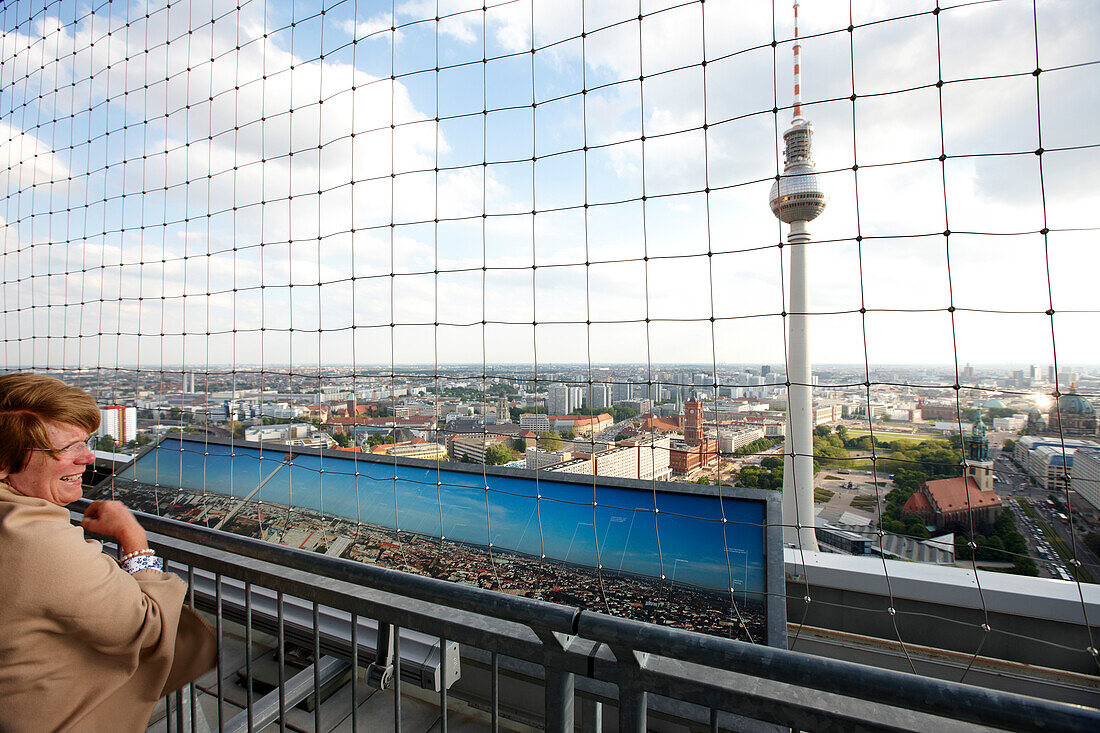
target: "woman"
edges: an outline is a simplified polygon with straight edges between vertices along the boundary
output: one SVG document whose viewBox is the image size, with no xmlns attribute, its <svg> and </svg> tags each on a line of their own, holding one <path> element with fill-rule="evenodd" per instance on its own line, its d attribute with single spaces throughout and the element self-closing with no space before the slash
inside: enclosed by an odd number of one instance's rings
<svg viewBox="0 0 1100 733">
<path fill-rule="evenodd" d="M 54 378 L 28 373 L 0 375 L 0 721 L 0 731 L 144 731 L 157 700 L 215 666 L 215 639 L 209 625 L 183 603 L 187 585 L 177 575 L 162 572 L 163 563 L 148 546 L 145 532 L 123 503 L 99 500 L 88 507 L 82 522 L 83 529 L 118 540 L 122 562 L 102 552 L 100 542 L 84 539 L 82 529 L 71 525 L 67 504 L 81 497 L 83 469 L 95 460 L 86 442 L 99 425 L 99 411 L 91 396 Z"/>
</svg>

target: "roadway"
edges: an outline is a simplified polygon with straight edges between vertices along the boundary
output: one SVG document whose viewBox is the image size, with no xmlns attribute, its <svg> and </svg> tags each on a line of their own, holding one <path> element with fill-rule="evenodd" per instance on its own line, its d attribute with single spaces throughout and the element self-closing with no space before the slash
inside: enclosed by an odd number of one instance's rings
<svg viewBox="0 0 1100 733">
<path fill-rule="evenodd" d="M 1075 538 L 1073 529 L 1068 524 L 1062 524 L 1053 511 L 1047 508 L 1046 501 L 1054 493 L 1064 503 L 1066 498 L 1062 492 L 1052 492 L 1038 486 L 1026 472 L 1009 459 L 1008 453 L 991 448 L 990 455 L 994 462 L 994 472 L 998 480 L 995 485 L 998 494 L 1011 499 L 1027 499 L 1035 511 L 1068 547 L 1075 549 L 1077 558 L 1093 577 L 1094 581 L 1100 580 L 1100 559 L 1088 549 L 1083 540 L 1084 532 L 1078 531 Z M 1067 570 L 1066 564 L 1053 549 L 1042 528 L 1014 502 L 1008 502 L 1014 508 L 1018 527 L 1028 543 L 1030 555 L 1036 561 L 1042 576 L 1059 577 L 1056 568 L 1061 567 Z"/>
</svg>

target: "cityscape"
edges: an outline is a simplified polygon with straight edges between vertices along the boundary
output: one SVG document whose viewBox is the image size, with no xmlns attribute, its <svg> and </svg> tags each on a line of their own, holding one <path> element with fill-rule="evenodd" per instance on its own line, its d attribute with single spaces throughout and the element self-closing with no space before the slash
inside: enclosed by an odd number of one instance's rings
<svg viewBox="0 0 1100 733">
<path fill-rule="evenodd" d="M 481 465 L 536 469 L 549 477 L 564 473 L 721 487 L 780 489 L 787 400 L 778 365 L 721 368 L 553 365 L 535 374 L 516 365 L 423 368 L 411 364 L 406 370 L 331 368 L 305 375 L 287 368 L 183 371 L 89 370 L 59 374 L 95 394 L 102 404 L 118 404 L 124 418 L 104 424 L 105 446 L 133 454 L 149 441 L 177 437 L 208 443 L 204 450 L 178 453 L 191 462 L 185 471 L 177 457 L 159 459 L 163 476 L 145 481 L 208 496 L 248 494 L 283 458 L 280 448 L 313 448 L 319 456 L 301 455 L 294 468 L 259 492 L 263 512 L 278 515 L 271 507 L 294 505 L 393 533 L 395 525 L 434 546 L 452 540 L 519 553 L 516 557 L 543 554 L 590 567 L 597 565 L 593 538 L 619 524 L 603 518 L 593 530 L 593 491 L 578 500 L 567 498 L 556 507 L 585 506 L 578 517 L 563 515 L 555 520 L 565 534 L 549 552 L 530 545 L 535 503 L 516 490 L 492 493 L 513 509 L 487 511 L 481 490 L 460 497 L 462 481 L 439 480 L 437 472 L 449 465 Z M 871 388 L 862 383 L 858 369 L 824 365 L 817 368 L 813 392 L 815 441 L 814 507 L 821 550 L 1008 571 L 1089 582 L 1100 576 L 1090 538 L 1098 526 L 1096 459 L 1100 446 L 1091 396 L 1100 391 L 1100 370 L 1086 367 L 1056 375 L 1051 369 L 998 367 L 892 367 L 873 374 Z M 1013 517 L 1015 528 L 973 556 L 964 548 L 973 534 L 993 535 L 992 517 L 975 529 L 906 507 L 924 483 L 961 477 L 963 457 L 992 462 L 989 486 L 1002 512 Z M 348 456 L 397 457 L 424 464 L 426 472 L 416 488 L 395 488 L 393 468 L 377 482 L 363 469 L 336 469 Z M 231 489 L 210 474 L 211 455 L 229 450 L 222 443 L 237 445 Z M 653 553 L 656 534 L 644 545 L 641 533 L 632 534 L 641 576 L 660 577 L 661 567 L 639 562 Z M 284 522 L 278 533 L 249 523 L 247 533 L 297 545 L 305 539 Z M 981 421 L 986 453 L 969 455 L 971 439 Z M 260 461 L 247 457 L 257 444 L 275 457 Z M 699 588 L 726 587 L 729 577 L 715 582 L 696 577 Z M 374 498 L 365 501 L 362 488 L 342 489 L 350 476 Z M 1056 403 L 1050 394 L 1066 383 L 1073 385 Z M 205 511 L 185 504 L 189 518 Z M 422 516 L 410 509 L 418 504 L 430 509 Z M 588 522 L 579 541 L 573 527 Z M 407 512 L 396 525 L 395 505 Z M 921 444 L 940 452 L 914 453 Z M 544 514 L 544 527 L 557 526 Z"/>
</svg>

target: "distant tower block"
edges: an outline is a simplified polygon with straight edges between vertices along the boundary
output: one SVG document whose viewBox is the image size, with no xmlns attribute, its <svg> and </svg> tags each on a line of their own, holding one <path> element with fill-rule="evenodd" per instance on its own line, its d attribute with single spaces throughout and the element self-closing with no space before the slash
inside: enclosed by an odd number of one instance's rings
<svg viewBox="0 0 1100 733">
<path fill-rule="evenodd" d="M 801 48 L 798 32 L 798 0 L 793 3 L 794 17 L 794 98 L 792 124 L 783 134 L 785 145 L 783 173 L 770 189 L 769 204 L 773 214 L 783 222 L 790 225 L 789 242 L 791 255 L 787 369 L 789 410 L 785 446 L 783 500 L 784 539 L 786 543 L 814 551 L 818 549 L 814 526 L 812 375 L 809 358 L 808 331 L 808 301 L 806 247 L 810 240 L 807 224 L 821 214 L 827 202 L 827 196 L 819 186 L 812 156 L 812 124 L 803 117 L 801 91 Z"/>
</svg>

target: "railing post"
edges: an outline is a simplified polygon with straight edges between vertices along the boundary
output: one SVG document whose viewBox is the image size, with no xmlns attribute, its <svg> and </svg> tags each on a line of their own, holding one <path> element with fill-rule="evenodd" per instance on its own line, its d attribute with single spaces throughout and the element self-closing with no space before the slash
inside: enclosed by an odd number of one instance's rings
<svg viewBox="0 0 1100 733">
<path fill-rule="evenodd" d="M 544 688 L 545 698 L 544 713 L 546 730 L 562 733 L 571 733 L 574 729 L 574 674 L 565 672 L 562 662 L 562 653 L 569 649 L 575 637 L 543 628 L 532 628 L 544 645 Z"/>
<path fill-rule="evenodd" d="M 603 705 L 601 701 L 586 697 L 581 697 L 581 725 L 583 733 L 600 733 L 603 728 Z"/>
<path fill-rule="evenodd" d="M 574 674 L 565 672 L 559 668 L 547 666 L 545 670 L 545 708 L 546 728 L 547 732 L 570 733 L 574 730 Z"/>
<path fill-rule="evenodd" d="M 441 662 L 439 670 L 440 696 L 440 720 L 439 722 L 441 733 L 447 733 L 448 729 L 447 699 L 448 687 L 446 652 L 447 640 L 441 636 L 439 639 L 439 654 Z"/>
<path fill-rule="evenodd" d="M 638 687 L 634 679 L 625 679 L 620 682 L 619 699 L 619 732 L 624 733 L 631 731 L 638 733 L 645 733 L 647 722 L 647 693 Z"/>
<path fill-rule="evenodd" d="M 611 649 L 619 665 L 619 678 L 617 683 L 619 688 L 619 733 L 631 731 L 638 733 L 645 733 L 647 723 L 647 693 L 641 686 L 637 672 L 646 665 L 648 655 L 631 648 L 612 645 Z"/>
</svg>

